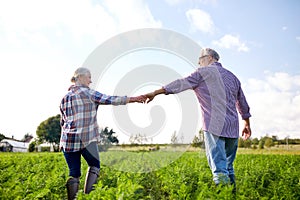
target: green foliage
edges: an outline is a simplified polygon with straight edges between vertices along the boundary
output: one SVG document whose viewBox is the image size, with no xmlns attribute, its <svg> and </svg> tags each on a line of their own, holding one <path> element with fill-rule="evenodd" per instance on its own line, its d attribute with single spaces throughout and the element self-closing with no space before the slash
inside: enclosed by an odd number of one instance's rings
<svg viewBox="0 0 300 200">
<path fill-rule="evenodd" d="M 195 136 L 191 144 L 192 147 L 202 147 L 204 142 L 204 131 L 202 130 L 200 130 L 198 135 Z"/>
<path fill-rule="evenodd" d="M 36 145 L 36 141 L 34 141 L 30 143 L 29 146 L 28 151 L 30 152 L 34 152 L 35 150 Z"/>
<path fill-rule="evenodd" d="M 239 137 L 238 142 L 238 147 L 241 148 L 245 147 L 243 138 Z"/>
<path fill-rule="evenodd" d="M 99 146 L 99 150 L 102 151 L 107 151 L 108 148 L 113 144 L 118 144 L 119 142 L 118 138 L 114 135 L 116 133 L 113 130 L 113 129 L 108 130 L 108 127 L 105 127 L 105 128 L 101 130 L 100 134 L 101 138 L 101 142 Z"/>
<path fill-rule="evenodd" d="M 36 135 L 38 136 L 39 140 L 39 142 L 46 142 L 53 143 L 58 145 L 60 140 L 61 129 L 60 122 L 60 116 L 58 113 L 58 115 L 51 117 L 44 121 L 40 123 L 40 124 L 37 128 Z"/>
<path fill-rule="evenodd" d="M 85 176 L 80 177 L 80 188 L 77 199 L 101 199 L 105 200 L 112 199 L 127 199 L 131 200 L 144 199 L 159 199 L 163 200 L 176 199 L 198 200 L 207 199 L 235 199 L 231 191 L 232 187 L 216 187 L 213 182 L 211 172 L 208 166 L 204 152 L 197 153 L 193 152 L 186 152 L 179 157 L 173 152 L 165 152 L 159 151 L 144 153 L 131 153 L 120 157 L 120 152 L 111 152 L 102 152 L 100 157 L 106 162 L 101 162 L 101 167 L 99 179 L 94 191 L 87 195 L 83 193 L 83 188 Z M 68 177 L 68 169 L 62 153 L 0 153 L 0 199 L 67 199 L 67 194 L 65 184 Z M 235 167 L 237 188 L 236 199 L 284 199 L 288 200 L 299 199 L 300 193 L 300 184 L 299 180 L 300 174 L 300 155 L 266 155 L 238 154 L 235 163 Z M 88 165 L 82 160 L 82 174 L 84 175 Z M 159 167 L 148 168 L 156 163 Z M 139 169 L 144 172 L 133 172 Z M 134 171 L 130 166 L 136 167 Z M 117 170 L 118 167 L 123 170 Z M 144 159 L 141 163 L 142 156 Z"/>
<path fill-rule="evenodd" d="M 259 142 L 258 138 L 255 138 L 251 140 L 252 144 L 254 145 L 258 145 L 259 143 Z"/>
<path fill-rule="evenodd" d="M 245 140 L 241 137 L 239 137 L 238 142 L 238 147 L 241 148 L 251 148 L 251 145 L 252 143 L 250 139 Z"/>
<path fill-rule="evenodd" d="M 4 134 L 0 133 L 0 142 L 2 139 L 6 139 L 6 136 Z"/>
<path fill-rule="evenodd" d="M 66 194 L 64 186 L 67 175 L 66 165 L 62 154 L 52 153 L 33 153 L 29 154 L 25 153 L 2 153 L 0 156 L 0 199 L 29 199 L 66 199 Z"/>
<path fill-rule="evenodd" d="M 23 138 L 23 139 L 20 140 L 24 142 L 29 142 L 33 137 L 31 134 L 27 133 L 26 133 Z"/>
<path fill-rule="evenodd" d="M 260 149 L 264 149 L 264 147 L 265 141 L 262 139 L 260 140 L 258 146 L 259 144 L 258 148 Z"/>
<path fill-rule="evenodd" d="M 268 148 L 272 147 L 273 145 L 274 147 L 274 143 L 272 139 L 273 138 L 266 138 L 265 141 L 265 146 Z"/>
<path fill-rule="evenodd" d="M 191 144 L 192 147 L 200 147 L 202 143 L 201 143 L 200 139 L 196 136 L 195 136 Z"/>
</svg>

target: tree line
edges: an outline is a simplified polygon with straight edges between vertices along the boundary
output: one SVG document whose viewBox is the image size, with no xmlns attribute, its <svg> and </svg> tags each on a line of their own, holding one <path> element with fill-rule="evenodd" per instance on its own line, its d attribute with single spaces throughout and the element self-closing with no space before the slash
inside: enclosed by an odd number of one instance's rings
<svg viewBox="0 0 300 200">
<path fill-rule="evenodd" d="M 29 147 L 29 151 L 35 151 L 38 145 L 46 142 L 53 146 L 54 151 L 59 151 L 58 147 L 60 139 L 61 132 L 60 119 L 60 115 L 58 114 L 47 119 L 41 122 L 37 128 L 36 133 L 37 137 L 34 141 L 30 143 Z M 263 149 L 265 147 L 269 148 L 273 146 L 286 144 L 293 145 L 300 145 L 300 139 L 292 139 L 288 138 L 280 139 L 276 136 L 272 136 L 270 137 L 267 135 L 259 139 L 257 138 L 251 138 L 247 140 L 243 140 L 242 138 L 239 138 L 238 147 L 243 148 Z M 120 143 L 113 129 L 108 130 L 110 128 L 106 127 L 100 131 L 101 141 L 100 139 L 99 150 L 102 151 L 106 151 L 111 145 Z M 140 134 L 132 135 L 129 140 L 130 145 L 142 145 L 149 142 L 147 137 Z M 194 138 L 191 143 L 191 147 L 200 147 L 204 148 L 204 133 L 201 129 L 198 134 Z M 178 136 L 175 131 L 172 135 L 170 140 L 173 145 L 179 144 L 184 141 L 184 135 Z M 21 141 L 26 142 L 34 137 L 28 133 L 26 133 Z M 0 133 L 0 140 L 7 138 L 5 135 Z"/>
<path fill-rule="evenodd" d="M 238 141 L 238 147 L 241 148 L 263 149 L 266 147 L 269 148 L 274 146 L 283 145 L 300 145 L 300 139 L 292 139 L 287 137 L 283 139 L 278 139 L 278 137 L 276 136 L 271 136 L 266 135 L 266 136 L 259 138 L 261 139 L 255 138 L 250 138 L 246 140 L 240 137 Z M 195 136 L 193 140 L 191 145 L 194 147 L 203 147 L 203 149 L 205 145 L 204 142 L 204 134 L 203 130 L 200 130 L 198 135 Z"/>
</svg>

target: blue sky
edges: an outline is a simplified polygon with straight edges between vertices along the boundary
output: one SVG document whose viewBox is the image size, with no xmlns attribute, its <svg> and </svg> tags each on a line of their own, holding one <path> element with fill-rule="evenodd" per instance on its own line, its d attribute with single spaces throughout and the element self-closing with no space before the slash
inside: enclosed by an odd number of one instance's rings
<svg viewBox="0 0 300 200">
<path fill-rule="evenodd" d="M 300 50 L 300 2 L 296 0 L 269 0 L 263 1 L 255 0 L 251 1 L 219 0 L 172 0 L 136 1 L 132 0 L 74 1 L 69 0 L 63 1 L 42 1 L 34 0 L 20 1 L 0 1 L 0 63 L 2 74 L 0 81 L 2 94 L 0 101 L 0 133 L 20 139 L 27 133 L 35 134 L 36 128 L 41 122 L 49 117 L 59 113 L 58 107 L 60 100 L 65 93 L 70 84 L 69 80 L 76 68 L 82 65 L 91 52 L 103 42 L 112 37 L 123 32 L 141 28 L 162 28 L 171 30 L 187 36 L 202 46 L 212 47 L 218 51 L 221 57 L 220 62 L 239 77 L 251 108 L 253 137 L 260 137 L 266 135 L 276 135 L 281 138 L 288 137 L 300 137 L 300 67 L 298 62 Z M 117 130 L 112 120 L 105 120 L 99 116 L 99 126 L 108 126 Z M 113 94 L 113 89 L 101 87 L 101 91 L 109 94 Z M 146 113 L 151 105 L 136 105 Z M 100 115 L 105 115 L 110 112 L 108 108 L 103 108 Z M 169 142 L 171 137 L 166 136 L 164 141 Z M 118 81 L 116 76 L 112 84 Z M 171 134 L 174 130 L 165 130 Z"/>
</svg>

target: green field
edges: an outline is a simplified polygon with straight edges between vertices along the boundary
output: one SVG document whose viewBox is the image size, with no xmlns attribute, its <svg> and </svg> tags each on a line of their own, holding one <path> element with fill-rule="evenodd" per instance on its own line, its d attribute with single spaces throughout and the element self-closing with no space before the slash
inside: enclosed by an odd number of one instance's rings
<svg viewBox="0 0 300 200">
<path fill-rule="evenodd" d="M 83 160 L 82 165 L 82 175 L 80 185 L 81 189 L 78 195 L 78 199 L 159 199 L 234 199 L 230 187 L 219 188 L 214 186 L 209 168 L 203 151 L 193 152 L 166 152 L 162 151 L 150 152 L 127 152 L 112 151 L 100 154 L 101 160 L 101 170 L 99 180 L 95 190 L 88 195 L 83 194 L 82 190 L 87 166 Z M 0 153 L 0 199 L 66 199 L 66 194 L 65 183 L 68 176 L 68 170 L 64 159 L 62 153 Z M 300 199 L 300 155 L 292 154 L 254 154 L 246 152 L 239 152 L 235 161 L 235 165 L 237 188 L 236 199 Z"/>
</svg>

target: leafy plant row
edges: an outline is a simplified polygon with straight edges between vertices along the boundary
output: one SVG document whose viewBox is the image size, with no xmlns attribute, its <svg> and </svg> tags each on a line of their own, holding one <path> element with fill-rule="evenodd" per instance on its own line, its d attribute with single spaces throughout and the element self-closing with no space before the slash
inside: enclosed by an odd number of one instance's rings
<svg viewBox="0 0 300 200">
<path fill-rule="evenodd" d="M 87 166 L 84 160 L 82 160 L 82 174 L 78 199 L 156 199 L 231 199 L 235 197 L 238 199 L 299 199 L 300 195 L 300 155 L 264 155 L 238 154 L 235 163 L 235 167 L 237 187 L 237 192 L 235 196 L 231 192 L 232 187 L 217 187 L 213 184 L 211 173 L 206 160 L 204 152 L 197 153 L 193 152 L 167 152 L 157 151 L 155 152 L 136 153 L 130 152 L 106 152 L 100 154 L 101 162 L 101 168 L 99 180 L 94 190 L 88 195 L 83 193 L 84 176 Z M 62 154 L 60 153 L 35 153 L 31 154 L 21 153 L 0 153 L 0 199 L 67 199 L 66 193 L 65 183 L 68 177 L 68 169 Z"/>
</svg>

